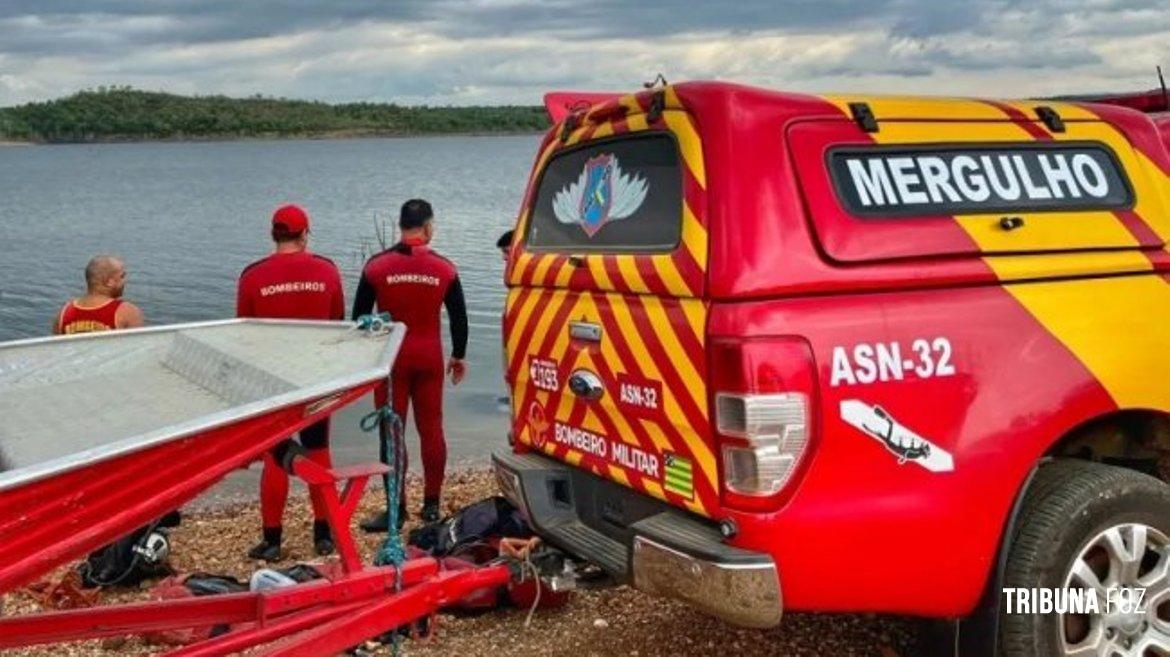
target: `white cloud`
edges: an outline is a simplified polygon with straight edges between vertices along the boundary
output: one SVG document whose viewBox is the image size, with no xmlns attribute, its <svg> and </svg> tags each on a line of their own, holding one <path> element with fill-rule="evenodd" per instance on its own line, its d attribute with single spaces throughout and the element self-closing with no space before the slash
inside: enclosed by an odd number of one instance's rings
<svg viewBox="0 0 1170 657">
<path fill-rule="evenodd" d="M 727 79 L 800 91 L 861 90 L 919 93 L 1030 95 L 1151 87 L 1154 63 L 1170 63 L 1170 13 L 1142 2 L 1131 8 L 1101 1 L 1016 4 L 1004 1 L 974 5 L 956 2 L 950 8 L 904 0 L 853 7 L 845 2 L 792 0 L 789 11 L 820 7 L 837 21 L 779 15 L 770 2 L 757 5 L 758 25 L 744 8 L 726 15 L 680 16 L 675 25 L 640 25 L 613 10 L 575 3 L 544 7 L 514 0 L 481 0 L 450 6 L 449 19 L 437 13 L 413 15 L 435 5 L 401 5 L 402 16 L 367 15 L 338 2 L 338 17 L 272 19 L 272 31 L 248 23 L 248 16 L 217 16 L 214 12 L 167 15 L 144 10 L 132 15 L 31 13 L 0 17 L 0 105 L 47 99 L 88 87 L 115 84 L 188 93 L 264 94 L 336 101 L 381 100 L 413 104 L 538 103 L 543 92 L 556 88 L 631 90 L 661 71 L 669 79 Z"/>
</svg>

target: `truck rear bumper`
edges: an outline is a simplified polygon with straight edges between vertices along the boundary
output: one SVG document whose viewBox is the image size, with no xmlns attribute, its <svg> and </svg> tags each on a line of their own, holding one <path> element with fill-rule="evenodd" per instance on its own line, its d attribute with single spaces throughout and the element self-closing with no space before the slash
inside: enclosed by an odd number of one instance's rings
<svg viewBox="0 0 1170 657">
<path fill-rule="evenodd" d="M 647 592 L 684 601 L 700 610 L 740 626 L 763 628 L 777 626 L 782 614 L 782 597 L 777 568 L 770 556 L 725 545 L 716 525 L 618 484 L 541 455 L 498 452 L 493 455 L 493 464 L 502 493 L 525 514 L 532 526 L 547 541 L 576 556 L 596 564 L 617 579 Z"/>
</svg>

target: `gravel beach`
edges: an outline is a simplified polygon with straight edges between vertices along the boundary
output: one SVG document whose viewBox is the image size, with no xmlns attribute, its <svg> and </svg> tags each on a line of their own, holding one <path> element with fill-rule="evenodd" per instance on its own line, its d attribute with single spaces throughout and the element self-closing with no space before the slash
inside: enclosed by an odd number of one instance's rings
<svg viewBox="0 0 1170 657">
<path fill-rule="evenodd" d="M 726 654 L 748 656 L 906 657 L 912 649 L 914 625 L 911 620 L 870 615 L 829 615 L 787 614 L 779 628 L 767 631 L 739 630 L 671 601 L 653 598 L 626 587 L 577 592 L 565 608 L 537 611 L 529 628 L 523 627 L 527 610 L 507 609 L 475 614 L 442 614 L 434 637 L 426 642 L 403 642 L 401 654 L 422 656 L 495 654 L 582 657 L 613 655 L 640 657 Z M 201 507 L 184 518 L 183 525 L 172 533 L 173 565 L 182 572 L 200 571 L 233 575 L 245 580 L 259 564 L 246 558 L 245 552 L 259 538 L 258 508 L 252 504 L 234 504 L 215 509 Z M 165 651 L 167 646 L 148 645 L 136 638 L 120 641 L 95 641 L 1 652 L 7 657 L 147 655 Z M 312 560 L 308 503 L 302 495 L 292 497 L 286 517 L 284 565 Z M 450 475 L 445 504 L 447 513 L 496 492 L 494 478 L 485 470 L 463 470 Z M 25 594 L 10 594 L 4 604 L 5 613 L 14 614 L 38 610 L 37 604 Z M 103 594 L 102 604 L 148 598 L 147 589 Z M 370 559 L 380 543 L 380 537 L 357 533 L 364 556 Z M 376 509 L 381 491 L 368 491 L 356 519 Z M 391 655 L 389 647 L 370 644 L 362 651 L 371 655 Z M 410 478 L 411 500 L 419 500 L 420 481 Z M 406 529 L 419 523 L 412 518 Z"/>
</svg>

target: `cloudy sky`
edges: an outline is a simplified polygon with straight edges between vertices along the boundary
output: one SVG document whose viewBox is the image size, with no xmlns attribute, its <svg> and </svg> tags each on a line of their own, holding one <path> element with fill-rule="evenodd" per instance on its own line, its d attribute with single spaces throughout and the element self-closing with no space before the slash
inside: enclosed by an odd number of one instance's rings
<svg viewBox="0 0 1170 657">
<path fill-rule="evenodd" d="M 542 93 L 551 89 L 631 90 L 661 71 L 669 80 L 721 78 L 799 91 L 857 90 L 984 95 L 1030 95 L 1153 88 L 1155 63 L 1170 69 L 1170 0 L 746 0 L 724 1 L 614 0 L 1 0 L 0 5 L 0 106 L 52 98 L 84 88 L 115 84 L 186 93 L 260 94 L 333 101 L 369 100 L 437 104 L 538 103 Z"/>
</svg>

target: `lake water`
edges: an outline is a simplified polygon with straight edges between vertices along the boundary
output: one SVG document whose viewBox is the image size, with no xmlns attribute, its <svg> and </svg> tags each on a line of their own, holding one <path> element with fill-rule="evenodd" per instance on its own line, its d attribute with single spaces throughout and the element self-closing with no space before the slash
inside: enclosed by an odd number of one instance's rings
<svg viewBox="0 0 1170 657">
<path fill-rule="evenodd" d="M 308 209 L 312 222 L 311 249 L 333 259 L 341 269 L 350 303 L 364 255 L 375 247 L 375 220 L 385 220 L 392 228 L 402 201 L 416 196 L 430 200 L 437 214 L 435 248 L 458 264 L 467 300 L 471 323 L 467 380 L 446 394 L 446 424 L 453 460 L 478 459 L 503 442 L 506 418 L 497 401 L 502 394 L 500 315 L 503 305 L 502 263 L 493 243 L 514 219 L 539 138 L 534 136 L 74 145 L 0 148 L 0 341 L 47 334 L 63 301 L 83 292 L 83 268 L 91 254 L 107 252 L 122 255 L 130 273 L 125 297 L 141 306 L 150 325 L 220 318 L 233 315 L 236 280 L 241 269 L 271 250 L 267 234 L 271 213 L 280 204 L 294 202 Z M 376 453 L 356 428 L 357 408 L 339 418 L 336 447 L 345 461 Z"/>
</svg>

